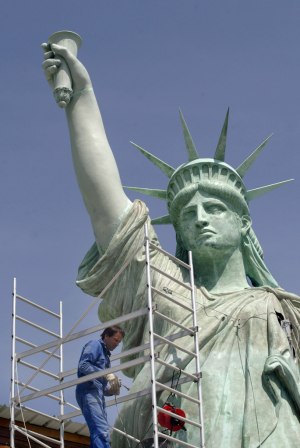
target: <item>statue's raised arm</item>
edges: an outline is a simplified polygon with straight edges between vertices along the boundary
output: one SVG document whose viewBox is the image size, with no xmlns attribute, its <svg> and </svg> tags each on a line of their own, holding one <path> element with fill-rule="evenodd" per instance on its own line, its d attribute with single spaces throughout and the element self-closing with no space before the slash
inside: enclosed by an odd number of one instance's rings
<svg viewBox="0 0 300 448">
<path fill-rule="evenodd" d="M 117 166 L 107 138 L 98 104 L 94 94 L 91 80 L 87 71 L 81 62 L 66 48 L 55 44 L 42 44 L 45 59 L 43 66 L 48 82 L 52 87 L 54 77 L 59 69 L 62 59 L 66 62 L 71 74 L 73 93 L 72 99 L 66 108 L 66 112 L 69 129 L 73 160 L 78 182 L 86 208 L 89 214 L 98 246 L 103 249 L 107 247 L 122 214 L 130 203 L 122 187 Z"/>
</svg>

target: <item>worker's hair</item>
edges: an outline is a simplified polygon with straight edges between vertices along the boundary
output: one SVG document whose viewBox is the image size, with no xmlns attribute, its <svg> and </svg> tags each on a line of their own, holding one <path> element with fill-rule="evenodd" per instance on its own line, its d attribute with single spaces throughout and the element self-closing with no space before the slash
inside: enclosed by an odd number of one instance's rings
<svg viewBox="0 0 300 448">
<path fill-rule="evenodd" d="M 123 329 L 120 327 L 116 325 L 110 327 L 108 327 L 105 329 L 101 335 L 102 340 L 106 336 L 110 337 L 117 333 L 120 333 L 124 338 L 125 333 Z"/>
</svg>

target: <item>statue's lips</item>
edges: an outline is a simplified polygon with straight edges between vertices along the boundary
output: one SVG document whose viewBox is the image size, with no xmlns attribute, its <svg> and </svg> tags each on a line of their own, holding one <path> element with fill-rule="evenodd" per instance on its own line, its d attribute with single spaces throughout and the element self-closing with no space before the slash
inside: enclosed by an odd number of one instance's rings
<svg viewBox="0 0 300 448">
<path fill-rule="evenodd" d="M 200 240 L 208 239 L 213 236 L 216 235 L 216 232 L 212 230 L 208 229 L 203 229 L 197 233 L 196 241 L 197 240 L 202 241 Z"/>
<path fill-rule="evenodd" d="M 216 234 L 216 232 L 210 229 L 203 229 L 197 233 L 200 234 L 198 235 Z"/>
</svg>

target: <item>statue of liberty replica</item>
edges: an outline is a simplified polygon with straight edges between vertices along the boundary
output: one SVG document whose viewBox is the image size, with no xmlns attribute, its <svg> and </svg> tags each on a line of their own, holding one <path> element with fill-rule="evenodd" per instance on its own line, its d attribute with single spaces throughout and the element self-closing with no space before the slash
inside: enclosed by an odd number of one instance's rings
<svg viewBox="0 0 300 448">
<path fill-rule="evenodd" d="M 43 65 L 47 79 L 52 87 L 54 78 L 63 63 L 69 69 L 73 93 L 65 109 L 70 135 L 74 166 L 82 196 L 93 227 L 95 242 L 79 267 L 78 286 L 89 295 L 97 297 L 126 261 L 131 260 L 127 268 L 105 296 L 99 306 L 99 318 L 104 322 L 147 306 L 147 288 L 144 252 L 144 224 L 148 222 L 149 238 L 159 246 L 152 224 L 171 223 L 175 229 L 177 242 L 176 257 L 186 262 L 188 251 L 192 251 L 198 320 L 201 329 L 199 346 L 202 375 L 202 390 L 206 448 L 297 448 L 300 443 L 300 389 L 299 385 L 300 297 L 280 288 L 263 261 L 263 251 L 253 231 L 248 202 L 284 183 L 247 190 L 242 178 L 268 141 L 263 142 L 239 167 L 234 168 L 225 162 L 226 137 L 228 118 L 227 114 L 213 158 L 201 158 L 198 154 L 183 116 L 181 120 L 188 161 L 176 169 L 140 147 L 137 148 L 169 178 L 165 190 L 138 190 L 166 200 L 168 214 L 151 222 L 146 205 L 140 200 L 131 202 L 123 190 L 117 166 L 107 138 L 89 74 L 77 57 L 63 45 L 44 45 L 45 59 Z M 146 396 L 124 404 L 115 426 L 142 440 L 151 437 L 151 399 Z M 166 255 L 157 251 L 151 251 L 150 256 L 161 269 L 170 273 L 169 283 L 157 273 L 152 280 L 158 291 L 166 286 L 176 293 L 177 300 L 186 300 L 185 293 L 171 278 L 188 282 L 181 268 Z M 148 340 L 147 317 L 125 324 L 124 350 L 134 347 Z M 133 378 L 132 392 L 143 388 L 149 378 L 149 364 L 132 368 L 125 373 Z M 168 361 L 193 374 L 194 365 L 189 354 L 169 352 L 162 352 Z M 162 302 L 163 313 L 188 327 L 190 319 L 177 304 Z M 200 447 L 199 430 L 178 431 L 175 437 L 189 444 Z M 114 431 L 111 444 L 115 448 L 126 448 L 137 445 Z M 196 397 L 196 385 L 192 382 L 180 385 L 181 392 Z M 186 409 L 188 417 L 195 420 L 196 411 L 191 403 L 182 398 L 181 407 Z M 175 330 L 169 322 L 160 323 L 160 334 L 167 336 Z M 191 343 L 188 336 L 182 342 L 187 349 Z M 157 375 L 166 376 L 163 366 Z"/>
</svg>

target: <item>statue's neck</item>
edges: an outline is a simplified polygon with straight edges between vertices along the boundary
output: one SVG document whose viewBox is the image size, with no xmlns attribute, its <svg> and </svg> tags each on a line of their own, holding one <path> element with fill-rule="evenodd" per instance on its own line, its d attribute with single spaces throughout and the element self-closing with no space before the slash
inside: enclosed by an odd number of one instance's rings
<svg viewBox="0 0 300 448">
<path fill-rule="evenodd" d="M 197 286 L 204 286 L 210 293 L 219 293 L 240 290 L 249 287 L 246 278 L 242 254 L 239 248 L 231 253 L 226 254 L 222 253 L 222 257 L 218 257 L 218 253 L 203 254 L 198 256 L 193 254 L 193 258 L 195 281 Z"/>
</svg>

